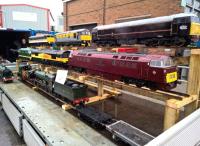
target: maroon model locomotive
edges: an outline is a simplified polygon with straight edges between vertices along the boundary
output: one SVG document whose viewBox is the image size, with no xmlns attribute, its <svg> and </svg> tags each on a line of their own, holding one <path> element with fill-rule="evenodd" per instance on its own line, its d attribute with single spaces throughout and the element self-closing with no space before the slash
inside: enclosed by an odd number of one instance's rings
<svg viewBox="0 0 200 146">
<path fill-rule="evenodd" d="M 175 66 L 174 66 L 170 57 L 162 55 L 154 55 L 136 54 L 118 53 L 96 52 L 74 51 L 71 58 L 69 62 L 69 66 L 74 69 L 81 72 L 85 72 L 92 75 L 96 75 L 112 80 L 117 80 L 125 82 L 125 83 L 134 84 L 139 87 L 145 86 L 152 89 L 156 89 L 169 90 L 176 87 L 177 81 L 177 71 Z"/>
</svg>

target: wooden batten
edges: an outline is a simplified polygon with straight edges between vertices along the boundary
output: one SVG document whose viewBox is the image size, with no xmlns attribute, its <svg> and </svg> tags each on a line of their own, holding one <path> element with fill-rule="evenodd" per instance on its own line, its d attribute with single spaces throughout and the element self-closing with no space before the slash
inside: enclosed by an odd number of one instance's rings
<svg viewBox="0 0 200 146">
<path fill-rule="evenodd" d="M 190 68 L 189 73 L 188 84 L 187 93 L 190 95 L 198 95 L 199 97 L 200 85 L 200 50 L 198 49 L 194 49 L 191 51 L 190 64 Z"/>
<path fill-rule="evenodd" d="M 164 130 L 166 130 L 172 126 L 177 122 L 179 121 L 179 116 L 181 108 L 185 107 L 184 108 L 185 117 L 186 116 L 187 116 L 197 109 L 197 104 L 198 100 L 196 99 L 198 99 L 197 95 L 192 95 L 189 97 L 185 98 L 181 100 L 174 99 L 170 99 L 166 101 L 165 111 L 164 118 Z"/>
<path fill-rule="evenodd" d="M 87 104 L 90 104 L 96 102 L 108 99 L 108 98 L 113 97 L 109 94 L 104 94 L 101 96 L 97 96 L 91 97 L 89 98 L 89 102 L 85 103 Z"/>
</svg>

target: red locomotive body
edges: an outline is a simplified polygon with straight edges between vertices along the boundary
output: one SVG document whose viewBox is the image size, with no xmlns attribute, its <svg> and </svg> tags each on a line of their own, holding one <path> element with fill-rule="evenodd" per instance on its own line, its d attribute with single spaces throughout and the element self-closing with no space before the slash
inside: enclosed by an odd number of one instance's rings
<svg viewBox="0 0 200 146">
<path fill-rule="evenodd" d="M 177 75 L 177 71 L 175 66 L 173 66 L 171 58 L 167 56 L 159 55 L 132 54 L 128 53 L 108 53 L 92 52 L 76 51 L 71 55 L 73 56 L 69 62 L 69 65 L 76 70 L 87 73 L 93 75 L 97 75 L 112 80 L 118 80 L 123 81 L 126 83 L 133 83 L 140 87 L 144 86 L 156 89 L 168 90 L 176 87 Z"/>
</svg>

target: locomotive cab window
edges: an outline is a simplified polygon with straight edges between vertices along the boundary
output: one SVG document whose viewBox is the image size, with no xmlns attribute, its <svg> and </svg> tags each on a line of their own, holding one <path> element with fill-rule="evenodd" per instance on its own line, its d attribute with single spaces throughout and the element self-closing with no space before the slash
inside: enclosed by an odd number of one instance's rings
<svg viewBox="0 0 200 146">
<path fill-rule="evenodd" d="M 199 23 L 200 21 L 199 17 L 191 17 L 191 21 L 194 22 Z"/>
<path fill-rule="evenodd" d="M 150 66 L 153 67 L 161 67 L 162 65 L 162 61 L 160 60 L 153 60 L 150 62 Z"/>
<path fill-rule="evenodd" d="M 82 31 L 84 32 L 81 32 L 82 35 L 86 35 L 86 32 Z"/>
<path fill-rule="evenodd" d="M 64 52 L 62 55 L 62 58 L 68 58 L 70 55 L 70 51 L 66 51 L 68 52 Z"/>
<path fill-rule="evenodd" d="M 75 34 L 74 32 L 74 38 L 78 37 L 77 36 L 76 32 Z"/>
<path fill-rule="evenodd" d="M 82 35 L 90 35 L 90 32 L 88 31 L 84 31 L 83 30 Z"/>
<path fill-rule="evenodd" d="M 56 59 L 57 55 L 53 54 L 51 55 L 52 57 L 52 59 Z"/>
<path fill-rule="evenodd" d="M 170 58 L 166 59 L 164 59 L 163 62 L 163 66 L 165 67 L 169 67 L 174 66 L 173 60 Z"/>
<path fill-rule="evenodd" d="M 167 59 L 159 60 L 153 60 L 150 62 L 150 66 L 153 67 L 170 67 L 174 65 L 172 59 L 168 58 Z"/>
</svg>

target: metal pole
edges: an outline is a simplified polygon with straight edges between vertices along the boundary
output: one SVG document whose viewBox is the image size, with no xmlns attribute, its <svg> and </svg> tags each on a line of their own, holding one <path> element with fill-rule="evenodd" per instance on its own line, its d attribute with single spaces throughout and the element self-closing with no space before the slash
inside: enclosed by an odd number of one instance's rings
<svg viewBox="0 0 200 146">
<path fill-rule="evenodd" d="M 103 0 L 103 25 L 107 24 L 106 23 L 106 0 Z"/>
</svg>

